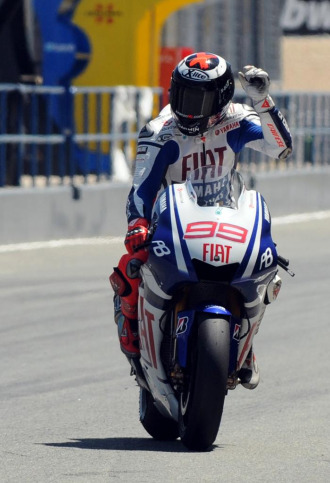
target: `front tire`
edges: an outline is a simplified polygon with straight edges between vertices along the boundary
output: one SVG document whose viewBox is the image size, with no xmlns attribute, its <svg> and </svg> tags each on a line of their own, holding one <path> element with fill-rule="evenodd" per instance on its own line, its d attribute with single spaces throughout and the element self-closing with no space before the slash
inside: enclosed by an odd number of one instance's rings
<svg viewBox="0 0 330 483">
<path fill-rule="evenodd" d="M 148 433 L 155 439 L 165 441 L 176 440 L 179 436 L 178 423 L 175 421 L 162 415 L 155 406 L 153 397 L 150 392 L 143 388 L 140 388 L 140 422 Z"/>
<path fill-rule="evenodd" d="M 226 392 L 228 374 L 230 343 L 230 322 L 224 318 L 209 318 L 209 314 L 197 313 L 196 318 L 198 331 L 196 341 L 190 352 L 190 359 L 189 376 L 183 392 L 180 397 L 179 410 L 179 429 L 182 442 L 189 449 L 197 451 L 206 451 L 216 439 L 221 420 Z"/>
</svg>

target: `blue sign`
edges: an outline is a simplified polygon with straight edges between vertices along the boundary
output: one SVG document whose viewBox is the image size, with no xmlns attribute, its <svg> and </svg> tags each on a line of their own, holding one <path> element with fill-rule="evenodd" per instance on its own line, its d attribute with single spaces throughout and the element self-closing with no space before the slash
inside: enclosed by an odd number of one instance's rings
<svg viewBox="0 0 330 483">
<path fill-rule="evenodd" d="M 87 34 L 71 22 L 74 11 L 79 1 L 73 0 L 70 5 L 71 8 L 60 8 L 64 0 L 34 0 L 33 4 L 39 27 L 41 36 L 43 51 L 42 72 L 44 85 L 69 85 L 74 77 L 78 76 L 86 67 L 88 63 L 91 51 L 90 43 Z"/>
</svg>

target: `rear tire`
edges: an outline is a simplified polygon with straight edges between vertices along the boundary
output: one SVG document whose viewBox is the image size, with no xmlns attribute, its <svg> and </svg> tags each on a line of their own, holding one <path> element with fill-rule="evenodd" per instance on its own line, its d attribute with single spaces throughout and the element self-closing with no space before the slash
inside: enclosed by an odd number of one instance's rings
<svg viewBox="0 0 330 483">
<path fill-rule="evenodd" d="M 230 324 L 228 320 L 223 318 L 209 318 L 209 314 L 196 313 L 198 331 L 196 343 L 190 352 L 190 369 L 189 379 L 179 401 L 179 429 L 182 442 L 189 449 L 197 451 L 206 451 L 216 439 L 221 420 L 226 392 L 228 374 L 230 343 Z"/>
<path fill-rule="evenodd" d="M 162 415 L 155 406 L 153 397 L 150 392 L 140 387 L 140 422 L 148 433 L 156 440 L 176 440 L 179 436 L 179 432 L 178 423 L 175 421 Z"/>
</svg>

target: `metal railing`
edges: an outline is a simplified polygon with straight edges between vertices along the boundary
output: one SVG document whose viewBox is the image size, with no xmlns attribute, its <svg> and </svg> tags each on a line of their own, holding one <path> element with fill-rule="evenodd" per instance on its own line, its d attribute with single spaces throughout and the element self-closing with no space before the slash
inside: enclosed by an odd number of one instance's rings
<svg viewBox="0 0 330 483">
<path fill-rule="evenodd" d="M 254 164 L 256 170 L 261 171 L 267 171 L 280 168 L 285 169 L 289 167 L 301 168 L 305 167 L 330 165 L 330 92 L 317 93 L 315 92 L 294 92 L 272 91 L 271 95 L 275 102 L 277 108 L 281 111 L 288 123 L 293 139 L 293 152 L 286 162 L 281 163 L 276 160 L 272 160 L 264 154 L 248 149 L 244 149 L 241 158 L 244 163 Z M 240 102 L 251 103 L 242 93 L 235 98 Z"/>
<path fill-rule="evenodd" d="M 45 185 L 79 182 L 87 183 L 93 180 L 124 178 L 130 172 L 134 158 L 138 132 L 148 119 L 157 114 L 163 103 L 162 88 L 139 88 L 131 86 L 103 87 L 58 87 L 6 84 L 0 84 L 0 186 L 25 186 L 24 179 L 33 186 L 42 180 Z M 330 93 L 308 93 L 272 92 L 272 96 L 287 120 L 294 139 L 294 152 L 287 163 L 280 163 L 250 149 L 244 149 L 240 157 L 241 162 L 258 170 L 268 170 L 289 167 L 320 166 L 330 164 Z M 237 102 L 249 102 L 239 90 L 234 97 Z"/>
<path fill-rule="evenodd" d="M 0 186 L 20 186 L 24 177 L 28 177 L 33 187 L 41 177 L 47 186 L 56 183 L 72 182 L 73 178 L 78 176 L 85 183 L 90 180 L 92 174 L 97 182 L 102 178 L 108 179 L 114 175 L 115 164 L 121 163 L 117 169 L 119 178 L 121 170 L 129 170 L 134 155 L 136 139 L 139 131 L 147 121 L 157 113 L 162 106 L 162 89 L 127 86 L 107 87 L 58 87 L 6 84 L 0 84 Z"/>
</svg>

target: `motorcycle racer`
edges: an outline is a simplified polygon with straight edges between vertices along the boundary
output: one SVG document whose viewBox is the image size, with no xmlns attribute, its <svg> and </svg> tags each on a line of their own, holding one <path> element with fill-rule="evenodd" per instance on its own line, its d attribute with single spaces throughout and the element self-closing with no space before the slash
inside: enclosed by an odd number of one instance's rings
<svg viewBox="0 0 330 483">
<path fill-rule="evenodd" d="M 117 324 L 121 349 L 128 358 L 136 358 L 140 357 L 137 317 L 137 309 L 139 277 L 139 268 L 147 259 L 147 250 L 134 250 L 147 240 L 154 202 L 162 190 L 170 184 L 183 182 L 191 170 L 207 165 L 229 168 L 229 172 L 236 168 L 239 152 L 246 146 L 276 159 L 286 159 L 292 151 L 292 138 L 286 121 L 269 94 L 270 78 L 265 70 L 249 65 L 244 67 L 239 74 L 239 79 L 244 90 L 252 101 L 252 106 L 232 102 L 235 86 L 231 65 L 223 58 L 215 54 L 204 52 L 199 52 L 190 55 L 181 60 L 172 73 L 169 104 L 152 120 L 143 128 L 139 134 L 133 185 L 128 196 L 126 211 L 128 226 L 125 242 L 127 254 L 123 255 L 109 279 L 114 290 L 115 320 Z M 244 387 L 253 389 L 258 385 L 260 377 L 255 355 L 252 348 L 241 370 L 240 377 Z M 229 197 L 231 192 L 231 177 L 229 173 L 227 191 Z"/>
</svg>

